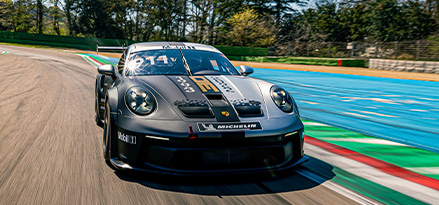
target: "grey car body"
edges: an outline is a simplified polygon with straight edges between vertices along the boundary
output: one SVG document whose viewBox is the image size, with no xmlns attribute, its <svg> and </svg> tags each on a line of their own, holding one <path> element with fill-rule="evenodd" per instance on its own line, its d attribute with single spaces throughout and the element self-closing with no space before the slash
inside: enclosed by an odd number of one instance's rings
<svg viewBox="0 0 439 205">
<path fill-rule="evenodd" d="M 128 169 L 180 175 L 229 173 L 241 172 L 259 172 L 283 170 L 302 163 L 308 160 L 303 151 L 304 130 L 297 107 L 292 97 L 280 87 L 268 82 L 248 77 L 253 71 L 250 67 L 242 66 L 238 72 L 221 52 L 211 46 L 192 43 L 152 42 L 134 44 L 126 48 L 117 66 L 105 65 L 98 68 L 95 93 L 96 123 L 104 128 L 103 145 L 104 159 L 116 168 L 121 170 Z"/>
</svg>

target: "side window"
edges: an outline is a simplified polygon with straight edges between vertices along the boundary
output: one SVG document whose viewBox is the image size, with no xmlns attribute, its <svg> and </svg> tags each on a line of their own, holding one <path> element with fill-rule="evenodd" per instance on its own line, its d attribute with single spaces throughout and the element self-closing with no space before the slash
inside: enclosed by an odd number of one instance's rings
<svg viewBox="0 0 439 205">
<path fill-rule="evenodd" d="M 122 55 L 117 65 L 117 71 L 121 74 L 122 74 L 125 62 L 125 54 L 126 50 L 125 50 Z"/>
</svg>

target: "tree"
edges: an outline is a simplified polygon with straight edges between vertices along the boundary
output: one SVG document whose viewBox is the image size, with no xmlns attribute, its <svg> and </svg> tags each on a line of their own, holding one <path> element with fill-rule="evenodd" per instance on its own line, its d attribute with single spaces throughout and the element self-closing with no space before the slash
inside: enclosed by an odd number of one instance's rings
<svg viewBox="0 0 439 205">
<path fill-rule="evenodd" d="M 12 15 L 13 11 L 13 4 L 12 0 L 6 0 L 0 2 L 0 30 L 13 30 L 14 26 L 13 25 Z"/>
<path fill-rule="evenodd" d="M 261 46 L 261 47 L 273 45 L 277 39 L 275 38 L 276 32 L 276 28 L 274 25 L 274 21 L 268 17 L 260 16 L 252 9 L 247 9 L 243 11 L 234 15 L 229 19 L 227 21 L 231 28 L 227 36 L 228 41 L 233 45 L 246 46 Z"/>
<path fill-rule="evenodd" d="M 37 0 L 36 7 L 36 11 L 37 17 L 36 22 L 38 30 L 38 33 L 41 34 L 43 33 L 43 20 L 44 8 L 42 0 Z"/>
<path fill-rule="evenodd" d="M 355 2 L 351 5 L 347 4 L 341 5 L 345 7 L 340 9 L 339 13 L 340 17 L 340 22 L 345 25 L 346 31 L 346 40 L 351 41 L 364 41 L 368 37 L 370 33 L 371 17 L 371 8 L 370 4 L 361 2 Z"/>
<path fill-rule="evenodd" d="M 402 16 L 406 19 L 406 23 L 402 25 L 404 33 L 404 40 L 414 40 L 425 39 L 437 29 L 437 25 L 431 13 L 430 15 L 427 11 L 419 1 L 412 1 L 412 0 L 405 3 L 402 7 Z"/>
</svg>

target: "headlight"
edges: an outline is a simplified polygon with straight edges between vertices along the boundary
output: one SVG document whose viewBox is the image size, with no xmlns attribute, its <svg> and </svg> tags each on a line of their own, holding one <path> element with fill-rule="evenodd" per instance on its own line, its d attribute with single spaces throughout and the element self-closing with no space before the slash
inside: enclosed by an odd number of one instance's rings
<svg viewBox="0 0 439 205">
<path fill-rule="evenodd" d="M 271 92 L 271 96 L 275 104 L 283 111 L 289 113 L 293 111 L 294 104 L 292 98 L 289 93 L 285 91 L 285 90 L 278 86 L 272 86 L 270 92 Z"/>
<path fill-rule="evenodd" d="M 128 107 L 135 113 L 141 115 L 145 115 L 150 114 L 155 108 L 155 104 L 156 106 L 155 100 L 152 94 L 148 91 L 142 88 L 138 87 L 131 87 L 131 88 L 127 90 L 125 97 L 125 101 Z"/>
</svg>

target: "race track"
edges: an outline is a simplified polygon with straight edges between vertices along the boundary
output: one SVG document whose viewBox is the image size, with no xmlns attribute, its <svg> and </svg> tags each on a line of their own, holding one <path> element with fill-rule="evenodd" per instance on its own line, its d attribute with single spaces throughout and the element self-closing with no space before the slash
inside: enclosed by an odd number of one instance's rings
<svg viewBox="0 0 439 205">
<path fill-rule="evenodd" d="M 7 55 L 0 55 L 0 68 L 1 72 L 0 85 L 0 135 L 0 204 L 178 204 L 328 204 L 350 204 L 371 202 L 331 182 L 334 166 L 313 157 L 308 163 L 280 176 L 274 177 L 263 175 L 224 177 L 180 178 L 161 176 L 151 176 L 135 173 L 119 173 L 110 168 L 103 160 L 101 145 L 103 131 L 94 123 L 94 89 L 96 69 L 77 55 L 53 51 L 0 45 L 0 51 L 8 51 Z"/>
</svg>

